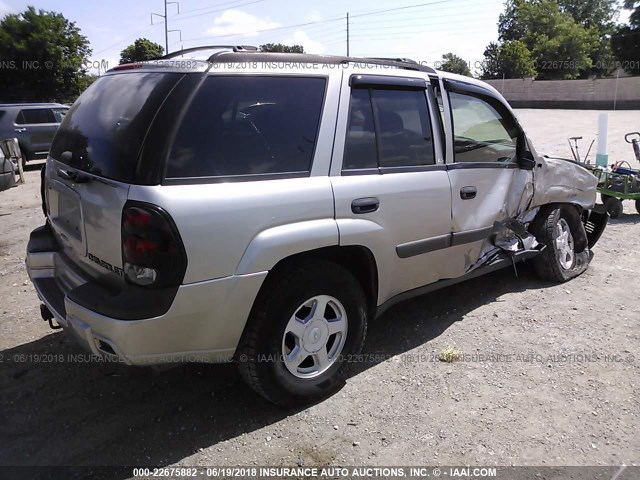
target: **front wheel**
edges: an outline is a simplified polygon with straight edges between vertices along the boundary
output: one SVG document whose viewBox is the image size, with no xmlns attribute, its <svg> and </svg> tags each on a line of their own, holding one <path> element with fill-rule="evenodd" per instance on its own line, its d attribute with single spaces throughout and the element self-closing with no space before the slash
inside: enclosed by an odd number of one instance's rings
<svg viewBox="0 0 640 480">
<path fill-rule="evenodd" d="M 344 384 L 353 356 L 361 351 L 366 332 L 367 320 L 366 298 L 359 283 L 352 274 L 339 265 L 319 260 L 308 260 L 294 267 L 281 269 L 269 276 L 255 303 L 236 354 L 240 372 L 245 380 L 256 392 L 273 403 L 284 406 L 303 405 L 323 398 L 335 392 Z"/>
<path fill-rule="evenodd" d="M 590 255 L 589 249 L 586 243 L 586 232 L 579 216 L 575 208 L 567 205 L 541 211 L 532 225 L 531 230 L 540 243 L 544 244 L 546 247 L 542 254 L 534 259 L 534 266 L 539 276 L 544 279 L 556 282 L 565 282 L 583 273 L 588 266 Z"/>
</svg>

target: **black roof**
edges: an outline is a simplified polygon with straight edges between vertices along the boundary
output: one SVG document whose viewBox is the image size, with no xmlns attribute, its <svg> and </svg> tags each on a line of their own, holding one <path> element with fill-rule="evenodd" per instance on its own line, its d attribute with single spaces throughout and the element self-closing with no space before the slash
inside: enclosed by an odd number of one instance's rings
<svg viewBox="0 0 640 480">
<path fill-rule="evenodd" d="M 433 68 L 419 64 L 411 59 L 399 58 L 372 58 L 296 53 L 288 53 L 266 52 L 261 51 L 256 47 L 246 46 L 214 45 L 197 47 L 176 51 L 162 57 L 162 59 L 169 59 L 204 50 L 220 50 L 212 55 L 206 60 L 210 63 L 240 63 L 244 62 L 281 63 L 290 63 L 295 64 L 312 63 L 332 65 L 346 64 L 350 63 L 385 66 L 430 73 L 437 73 Z"/>
</svg>

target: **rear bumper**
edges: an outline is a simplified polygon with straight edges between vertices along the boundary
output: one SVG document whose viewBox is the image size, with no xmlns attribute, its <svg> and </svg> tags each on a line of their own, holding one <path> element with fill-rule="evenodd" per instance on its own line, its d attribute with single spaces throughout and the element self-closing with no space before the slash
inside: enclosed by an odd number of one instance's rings
<svg viewBox="0 0 640 480">
<path fill-rule="evenodd" d="M 74 335 L 80 344 L 93 354 L 115 356 L 125 363 L 133 365 L 146 365 L 191 362 L 229 362 L 235 351 L 253 303 L 267 272 L 230 277 L 180 286 L 162 315 L 152 316 L 157 306 L 149 305 L 150 317 L 131 320 L 117 318 L 97 312 L 128 312 L 122 308 L 122 298 L 132 299 L 132 294 L 108 291 L 86 276 L 57 248 L 57 243 L 47 226 L 32 231 L 26 258 L 27 270 L 39 297 L 65 329 Z M 141 297 L 134 307 L 137 319 L 145 311 L 145 303 L 154 300 Z"/>
</svg>

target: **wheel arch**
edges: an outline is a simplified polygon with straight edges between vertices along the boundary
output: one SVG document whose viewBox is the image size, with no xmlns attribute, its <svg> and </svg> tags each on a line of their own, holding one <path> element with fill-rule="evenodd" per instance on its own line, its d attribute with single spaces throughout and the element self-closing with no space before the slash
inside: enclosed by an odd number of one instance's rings
<svg viewBox="0 0 640 480">
<path fill-rule="evenodd" d="M 588 218 L 588 211 L 581 205 L 577 203 L 569 203 L 555 202 L 542 205 L 531 223 L 529 227 L 529 231 L 536 236 L 538 241 L 542 240 L 538 236 L 540 229 L 540 225 L 544 223 L 550 214 L 556 209 L 560 209 L 566 212 L 573 212 L 573 215 L 569 215 L 568 222 L 574 237 L 576 252 L 580 253 L 587 247 L 589 242 L 584 224 Z"/>
<path fill-rule="evenodd" d="M 367 310 L 371 316 L 374 312 L 377 305 L 378 291 L 378 273 L 377 264 L 374 255 L 369 248 L 360 245 L 342 246 L 335 245 L 297 253 L 284 258 L 277 262 L 267 275 L 262 288 L 274 277 L 291 266 L 310 259 L 323 260 L 340 265 L 353 274 L 361 286 L 367 299 Z"/>
</svg>

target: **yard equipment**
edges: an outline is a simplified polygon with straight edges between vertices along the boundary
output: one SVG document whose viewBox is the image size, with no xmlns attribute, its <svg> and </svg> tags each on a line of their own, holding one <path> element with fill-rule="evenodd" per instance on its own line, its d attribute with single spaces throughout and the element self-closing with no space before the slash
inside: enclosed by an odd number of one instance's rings
<svg viewBox="0 0 640 480">
<path fill-rule="evenodd" d="M 575 161 L 582 163 L 588 163 L 588 158 L 594 144 L 596 140 L 592 140 L 586 155 L 584 159 L 580 157 L 578 141 L 583 139 L 583 137 L 569 137 L 568 140 L 573 157 Z M 571 144 L 572 140 L 574 143 L 574 145 Z"/>
<path fill-rule="evenodd" d="M 606 170 L 596 167 L 593 171 L 594 175 L 599 179 L 597 190 L 601 194 L 601 199 L 610 215 L 614 219 L 619 217 L 623 211 L 622 200 L 634 200 L 636 209 L 640 214 L 640 170 L 633 169 L 629 162 L 621 161 L 614 164 L 611 168 Z M 640 163 L 640 132 L 633 132 L 628 134 L 624 137 L 626 142 L 632 144 L 636 160 Z"/>
</svg>

